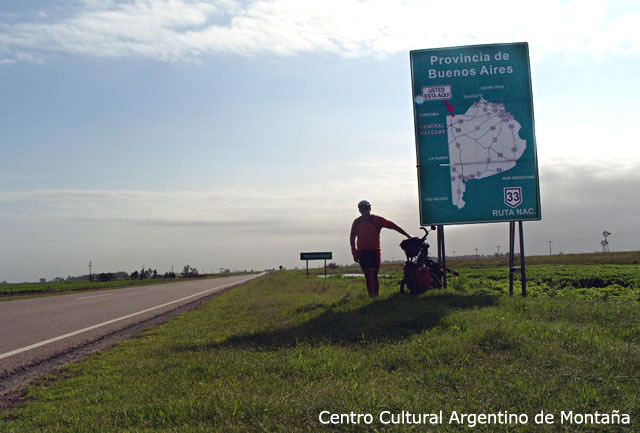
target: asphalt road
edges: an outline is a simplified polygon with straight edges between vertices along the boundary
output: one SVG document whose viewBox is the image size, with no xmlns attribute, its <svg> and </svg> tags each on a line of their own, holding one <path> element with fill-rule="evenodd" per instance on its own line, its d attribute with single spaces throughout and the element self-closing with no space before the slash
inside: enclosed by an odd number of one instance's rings
<svg viewBox="0 0 640 433">
<path fill-rule="evenodd" d="M 251 275 L 212 279 L 204 279 L 185 282 L 80 293 L 39 298 L 0 302 L 0 377 L 38 363 L 87 344 L 118 331 L 147 320 L 217 292 L 253 279 L 259 275 Z"/>
</svg>

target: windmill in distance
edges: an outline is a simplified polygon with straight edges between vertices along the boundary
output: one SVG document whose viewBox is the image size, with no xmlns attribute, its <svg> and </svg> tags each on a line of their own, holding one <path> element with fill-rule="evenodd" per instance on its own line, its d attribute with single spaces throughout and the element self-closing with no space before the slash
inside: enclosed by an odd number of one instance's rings
<svg viewBox="0 0 640 433">
<path fill-rule="evenodd" d="M 604 240 L 601 241 L 602 249 L 603 249 L 602 252 L 605 253 L 609 252 L 609 243 L 607 238 L 612 234 L 606 230 L 603 233 Z"/>
</svg>

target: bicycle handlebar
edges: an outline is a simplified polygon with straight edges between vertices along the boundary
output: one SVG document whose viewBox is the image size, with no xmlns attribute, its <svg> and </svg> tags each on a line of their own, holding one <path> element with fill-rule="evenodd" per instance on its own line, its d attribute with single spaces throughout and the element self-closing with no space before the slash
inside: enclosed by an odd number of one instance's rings
<svg viewBox="0 0 640 433">
<path fill-rule="evenodd" d="M 423 242 L 427 237 L 429 232 L 428 231 L 425 227 L 420 227 L 420 229 L 424 230 L 425 234 L 421 239 Z"/>
</svg>

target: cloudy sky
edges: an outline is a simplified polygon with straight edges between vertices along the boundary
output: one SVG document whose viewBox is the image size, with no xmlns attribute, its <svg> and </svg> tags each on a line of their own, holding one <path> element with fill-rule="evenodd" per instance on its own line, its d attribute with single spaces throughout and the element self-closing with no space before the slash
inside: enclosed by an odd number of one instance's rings
<svg viewBox="0 0 640 433">
<path fill-rule="evenodd" d="M 526 254 L 548 254 L 551 239 L 553 252 L 598 251 L 603 230 L 611 231 L 611 250 L 640 249 L 637 218 L 640 207 L 640 145 L 635 132 L 640 101 L 640 6 L 637 1 L 539 1 L 535 3 L 506 1 L 442 1 L 322 0 L 199 1 L 181 0 L 1 0 L 0 13 L 0 280 L 14 282 L 87 273 L 90 259 L 96 272 L 139 269 L 143 265 L 163 271 L 189 264 L 208 271 L 223 268 L 241 269 L 301 266 L 299 251 L 333 251 L 337 263 L 349 263 L 348 233 L 359 199 L 371 200 L 374 212 L 393 220 L 410 232 L 418 234 L 418 201 L 409 58 L 409 50 L 475 44 L 528 41 L 530 48 L 543 221 L 525 223 Z M 490 254 L 507 249 L 507 223 L 447 227 L 448 254 Z M 383 231 L 383 259 L 401 258 L 398 233 Z"/>
</svg>

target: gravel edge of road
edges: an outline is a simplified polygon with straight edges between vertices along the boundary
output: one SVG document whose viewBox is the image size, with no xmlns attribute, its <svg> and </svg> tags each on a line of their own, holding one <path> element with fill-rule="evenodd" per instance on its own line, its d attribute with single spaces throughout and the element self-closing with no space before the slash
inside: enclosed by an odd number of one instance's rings
<svg viewBox="0 0 640 433">
<path fill-rule="evenodd" d="M 62 353 L 41 361 L 25 366 L 19 370 L 10 372 L 0 377 L 0 410 L 9 409 L 22 402 L 22 389 L 34 381 L 48 374 L 57 372 L 59 368 L 71 362 L 79 361 L 86 358 L 95 352 L 109 349 L 119 342 L 136 336 L 142 332 L 154 326 L 166 323 L 180 314 L 196 309 L 208 300 L 221 295 L 232 289 L 248 282 L 243 281 L 197 299 L 189 303 L 160 314 L 144 321 L 106 335 L 82 345 L 70 349 Z"/>
</svg>

